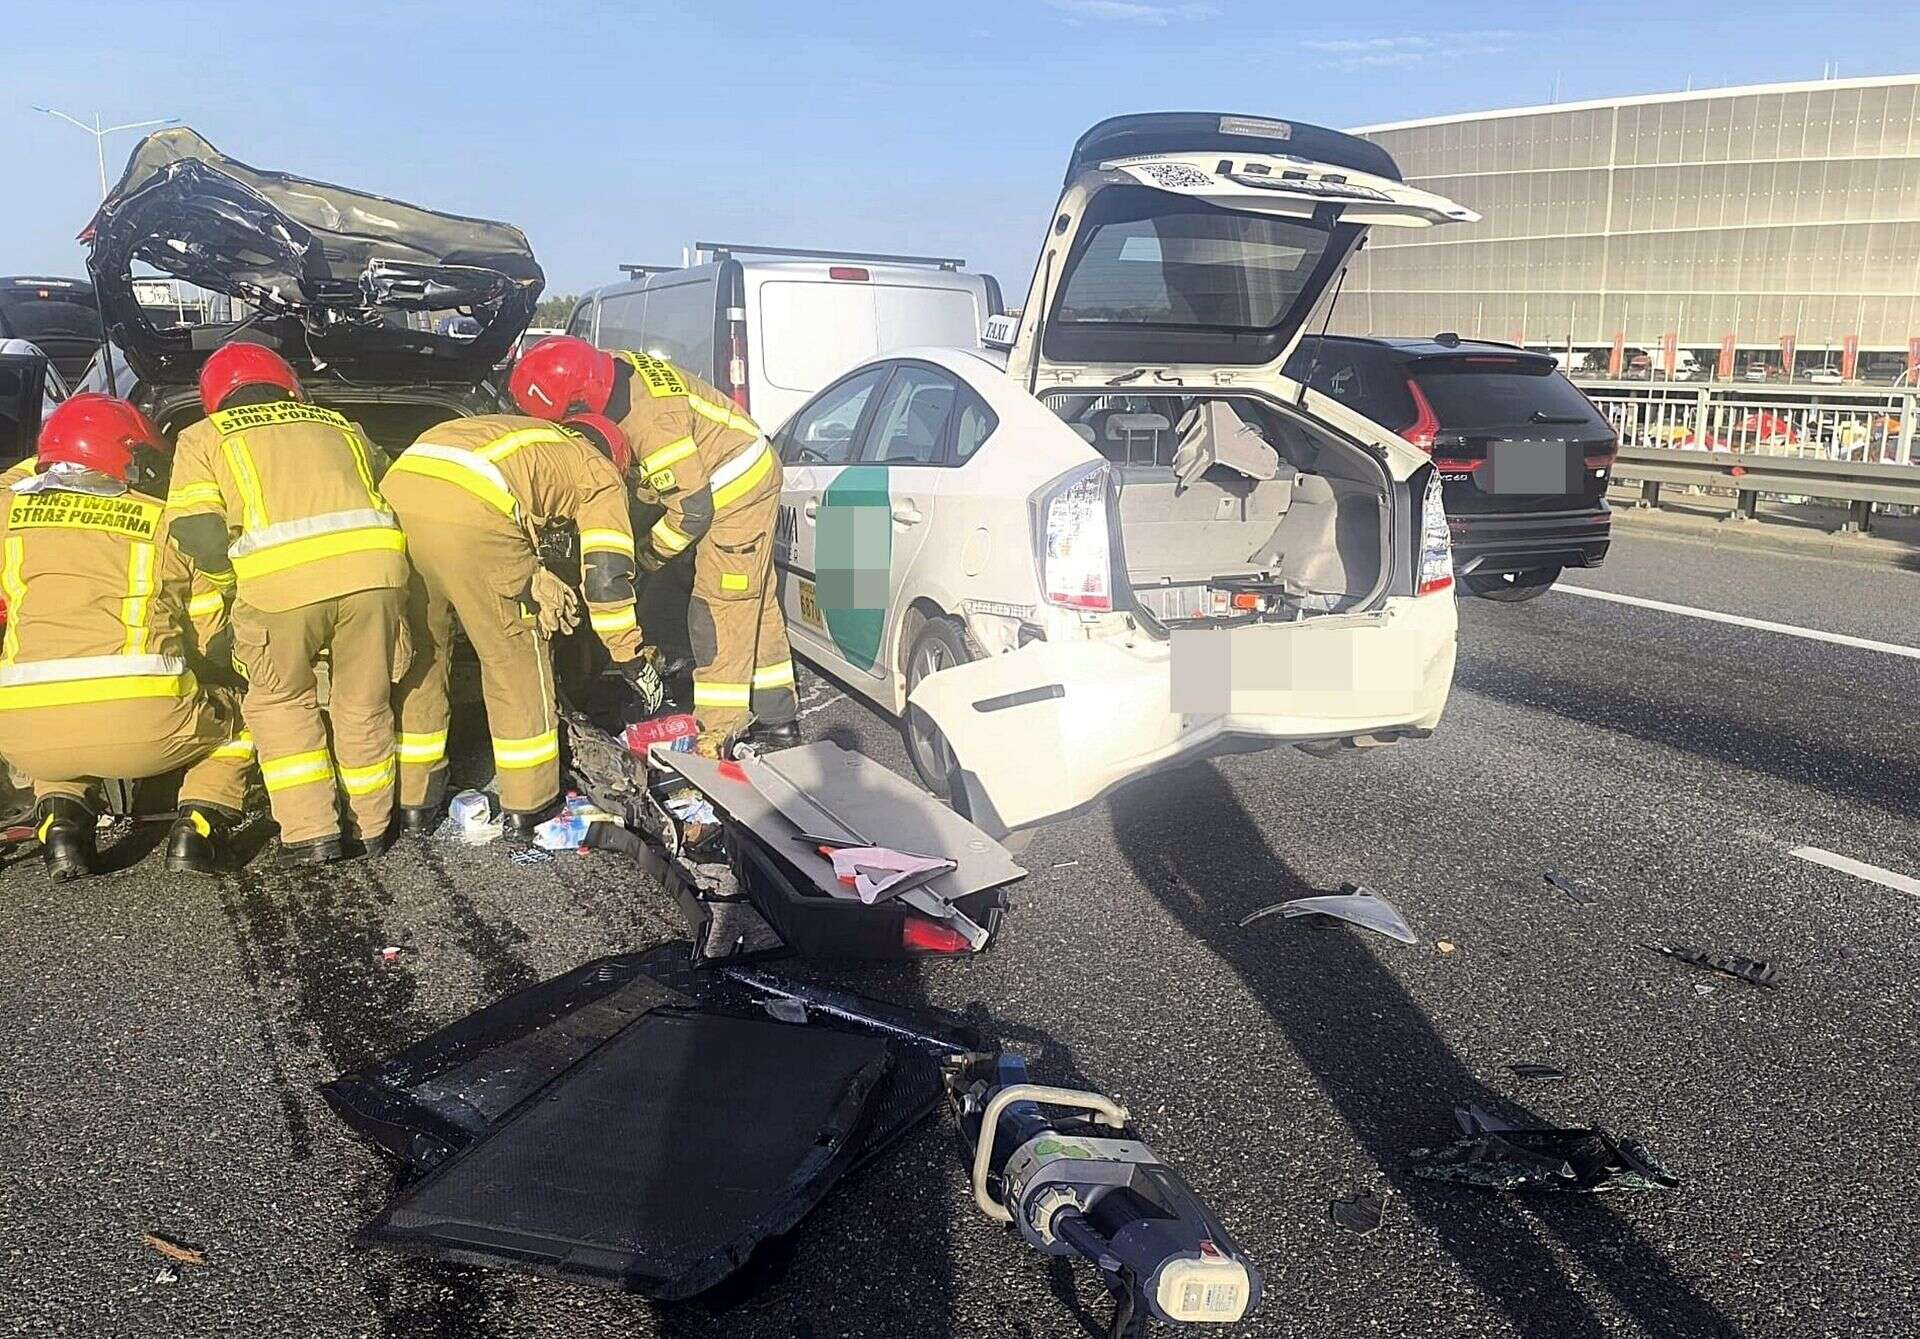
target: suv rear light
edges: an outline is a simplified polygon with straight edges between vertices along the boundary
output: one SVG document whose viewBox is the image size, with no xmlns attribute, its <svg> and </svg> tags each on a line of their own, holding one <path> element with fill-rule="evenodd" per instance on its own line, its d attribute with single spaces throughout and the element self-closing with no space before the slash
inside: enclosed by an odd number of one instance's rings
<svg viewBox="0 0 1920 1339">
<path fill-rule="evenodd" d="M 870 273 L 866 268 L 836 265 L 829 268 L 829 277 L 833 280 L 866 282 L 870 279 Z"/>
<path fill-rule="evenodd" d="M 971 946 L 967 938 L 959 932 L 936 921 L 915 915 L 907 915 L 902 921 L 902 948 L 910 952 L 931 953 L 967 953 Z"/>
<path fill-rule="evenodd" d="M 1413 378 L 1407 377 L 1406 386 L 1416 408 L 1416 419 L 1412 424 L 1401 430 L 1400 435 L 1406 440 L 1422 450 L 1431 451 L 1440 427 L 1439 421 L 1430 401 Z"/>
<path fill-rule="evenodd" d="M 1057 606 L 1090 611 L 1110 611 L 1113 607 L 1113 582 L 1108 510 L 1110 468 L 1103 463 L 1071 477 L 1040 496 L 1037 519 L 1044 599 Z"/>
<path fill-rule="evenodd" d="M 1420 552 L 1415 594 L 1422 596 L 1449 590 L 1454 584 L 1449 525 L 1445 514 L 1441 479 L 1437 470 L 1430 470 L 1421 509 Z"/>
<path fill-rule="evenodd" d="M 728 376 L 730 398 L 743 413 L 752 414 L 748 385 L 748 367 L 747 330 L 744 308 L 730 308 L 728 312 L 729 344 Z"/>
</svg>

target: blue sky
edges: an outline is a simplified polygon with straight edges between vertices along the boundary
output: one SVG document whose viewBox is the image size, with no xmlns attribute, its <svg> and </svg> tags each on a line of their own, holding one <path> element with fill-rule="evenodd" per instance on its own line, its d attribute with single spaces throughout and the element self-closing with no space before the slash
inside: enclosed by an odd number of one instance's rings
<svg viewBox="0 0 1920 1339">
<path fill-rule="evenodd" d="M 620 261 L 677 261 L 683 244 L 706 240 L 954 254 L 997 274 L 1018 301 L 1073 138 L 1104 115 L 1143 110 L 1233 110 L 1340 126 L 1547 101 L 1558 78 L 1561 99 L 1817 77 L 1830 59 L 1848 76 L 1920 70 L 1920 24 L 1899 21 L 1899 5 L 1617 0 L 1586 6 L 1443 3 L 1298 4 L 1251 0 L 975 0 L 971 3 L 414 3 L 98 0 L 58 4 L 10 5 L 8 75 L 0 95 L 7 204 L 0 211 L 0 273 L 82 271 L 76 234 L 99 194 L 91 138 L 30 108 L 39 103 L 109 123 L 177 115 L 236 158 L 459 212 L 511 220 L 526 229 L 557 293 L 615 280 Z M 108 140 L 109 175 L 116 177 L 136 136 Z"/>
</svg>

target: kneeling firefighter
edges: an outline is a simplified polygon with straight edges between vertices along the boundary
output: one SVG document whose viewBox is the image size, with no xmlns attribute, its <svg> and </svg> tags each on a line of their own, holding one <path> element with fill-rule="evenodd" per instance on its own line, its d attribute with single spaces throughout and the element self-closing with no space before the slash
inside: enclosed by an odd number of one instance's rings
<svg viewBox="0 0 1920 1339">
<path fill-rule="evenodd" d="M 282 864 L 320 864 L 346 857 L 348 840 L 375 854 L 389 841 L 396 772 L 391 692 L 410 656 L 403 610 L 408 569 L 403 532 L 379 490 L 378 455 L 359 428 L 338 414 L 308 402 L 293 369 L 274 351 L 251 343 L 228 343 L 207 358 L 198 385 L 208 417 L 181 432 L 168 502 L 169 532 L 199 568 L 237 585 L 232 617 L 235 664 L 249 680 L 243 705 L 280 835 Z M 324 651 L 330 657 L 330 698 L 323 719 L 316 663 Z M 342 831 L 340 792 L 345 794 L 349 828 Z"/>
<path fill-rule="evenodd" d="M 559 800 L 559 739 L 550 638 L 578 625 L 578 599 L 570 585 L 541 565 L 537 537 L 548 524 L 571 521 L 578 529 L 588 621 L 620 671 L 657 707 L 661 690 L 654 658 L 644 654 L 635 611 L 635 542 L 626 502 L 627 442 L 619 427 L 607 419 L 577 418 L 562 425 L 507 414 L 456 419 L 428 430 L 394 462 L 385 489 L 408 537 L 415 572 L 409 590 L 409 614 L 417 655 L 398 692 L 401 815 L 409 832 L 431 832 L 444 802 L 453 622 L 456 616 L 477 656 L 507 835 L 527 839 Z"/>
<path fill-rule="evenodd" d="M 200 683 L 190 662 L 227 621 L 225 594 L 198 574 L 162 528 L 166 444 L 152 424 L 131 403 L 85 392 L 59 405 L 42 429 L 34 469 L 18 473 L 0 496 L 0 580 L 8 610 L 4 647 L 0 647 L 0 753 L 34 780 L 37 831 L 50 877 L 62 882 L 93 871 L 96 819 L 89 797 L 100 779 L 143 779 L 185 768 L 166 859 L 168 868 L 210 874 L 218 870 L 232 826 L 242 814 L 254 747 L 242 730 L 238 694 Z"/>
<path fill-rule="evenodd" d="M 632 352 L 609 354 L 573 336 L 552 336 L 535 345 L 514 365 L 508 389 L 522 412 L 550 421 L 581 410 L 618 421 L 633 448 L 635 499 L 664 510 L 640 547 L 637 564 L 649 573 L 691 548 L 695 570 L 688 624 L 694 657 L 694 706 L 710 749 L 752 726 L 748 739 L 777 748 L 799 741 L 793 666 L 772 570 L 772 537 L 781 489 L 781 463 L 754 422 L 709 384 L 661 359 Z"/>
</svg>

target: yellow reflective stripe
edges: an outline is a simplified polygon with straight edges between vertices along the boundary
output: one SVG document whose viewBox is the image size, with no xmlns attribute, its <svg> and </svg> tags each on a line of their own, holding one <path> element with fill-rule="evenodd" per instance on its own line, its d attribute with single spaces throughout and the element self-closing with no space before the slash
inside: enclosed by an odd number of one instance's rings
<svg viewBox="0 0 1920 1339">
<path fill-rule="evenodd" d="M 209 756 L 217 759 L 228 760 L 250 760 L 255 754 L 255 744 L 250 732 L 242 731 L 232 740 L 216 748 Z"/>
<path fill-rule="evenodd" d="M 215 571 L 201 570 L 198 574 L 211 584 L 224 590 L 234 587 L 237 581 L 237 577 L 230 567 L 222 571 Z"/>
<path fill-rule="evenodd" d="M 714 490 L 712 498 L 716 513 L 747 494 L 768 476 L 773 466 L 773 458 L 763 439 L 759 445 L 760 454 L 740 475 Z"/>
<path fill-rule="evenodd" d="M 50 812 L 43 819 L 36 831 L 36 839 L 44 844 L 56 820 L 56 816 Z"/>
<path fill-rule="evenodd" d="M 413 765 L 432 765 L 444 760 L 449 731 L 442 730 L 437 732 L 423 732 L 415 733 L 401 732 L 396 735 L 397 755 L 400 762 Z"/>
<path fill-rule="evenodd" d="M 416 444 L 400 456 L 390 471 L 414 473 L 438 479 L 459 486 L 510 518 L 516 515 L 517 505 L 498 470 L 489 463 L 472 458 L 470 453 L 454 448 L 436 447 L 431 444 Z"/>
<path fill-rule="evenodd" d="M 191 698 L 198 690 L 198 682 L 190 671 L 175 675 L 134 675 L 0 686 L 0 709 L 24 709 L 46 706 L 79 705 L 111 701 L 167 697 Z"/>
<path fill-rule="evenodd" d="M 404 532 L 388 527 L 372 527 L 317 536 L 276 546 L 261 552 L 232 558 L 233 566 L 241 579 L 251 581 L 292 567 L 358 552 L 379 551 L 406 552 Z"/>
<path fill-rule="evenodd" d="M 580 536 L 582 553 L 603 552 L 619 552 L 631 557 L 635 552 L 635 543 L 631 533 L 612 529 L 595 528 L 582 531 Z"/>
<path fill-rule="evenodd" d="M 558 729 L 537 736 L 520 739 L 492 738 L 492 745 L 496 766 L 505 769 L 521 769 L 533 767 L 556 760 L 559 755 Z"/>
<path fill-rule="evenodd" d="M 669 443 L 642 457 L 639 461 L 642 473 L 650 474 L 692 455 L 698 450 L 692 436 L 686 436 Z"/>
<path fill-rule="evenodd" d="M 692 410 L 711 421 L 740 432 L 757 436 L 761 430 L 751 418 L 741 414 L 732 405 L 722 405 L 707 401 L 689 392 L 687 396 L 687 403 Z"/>
<path fill-rule="evenodd" d="M 720 575 L 720 586 L 723 591 L 746 591 L 750 584 L 750 578 L 747 574 L 724 572 Z"/>
<path fill-rule="evenodd" d="M 190 824 L 197 833 L 203 837 L 210 837 L 212 833 L 212 826 L 209 820 L 197 810 L 188 810 L 185 816 L 189 819 Z"/>
<path fill-rule="evenodd" d="M 204 481 L 171 488 L 167 496 L 166 505 L 168 509 L 179 510 L 199 506 L 211 506 L 224 509 L 225 503 L 224 494 L 216 481 Z"/>
<path fill-rule="evenodd" d="M 377 762 L 361 766 L 338 768 L 338 775 L 342 789 L 350 796 L 358 797 L 373 794 L 394 784 L 397 770 L 397 762 L 395 754 L 389 754 Z"/>
<path fill-rule="evenodd" d="M 0 649 L 0 663 L 10 663 L 17 653 L 22 606 L 26 595 L 26 589 L 22 573 L 24 554 L 24 539 L 19 536 L 11 536 L 6 539 L 4 563 L 0 565 L 0 588 L 4 593 L 8 608 L 8 617 L 3 649 Z"/>
<path fill-rule="evenodd" d="M 658 398 L 689 394 L 689 388 L 681 374 L 672 364 L 660 359 L 623 350 L 618 355 L 631 366 L 646 386 L 651 397 Z"/>
<path fill-rule="evenodd" d="M 227 597 L 223 591 L 216 589 L 196 594 L 190 600 L 187 607 L 189 618 L 200 619 L 218 614 L 225 608 Z"/>
<path fill-rule="evenodd" d="M 260 482 L 251 457 L 241 436 L 223 438 L 222 446 L 242 497 L 245 516 L 245 529 L 263 528 L 269 523 Z"/>
<path fill-rule="evenodd" d="M 589 611 L 589 622 L 593 631 L 600 634 L 609 634 L 627 631 L 637 628 L 637 615 L 633 606 L 629 605 L 618 609 Z"/>
<path fill-rule="evenodd" d="M 685 550 L 692 540 L 673 527 L 666 518 L 662 517 L 654 525 L 648 533 L 658 549 L 670 556 L 675 555 Z"/>
<path fill-rule="evenodd" d="M 694 706 L 725 706 L 746 707 L 750 705 L 751 684 L 744 684 L 703 682 L 696 680 L 694 688 Z"/>
<path fill-rule="evenodd" d="M 540 443 L 552 443 L 567 444 L 570 439 L 557 428 L 548 427 L 515 430 L 497 438 L 474 450 L 473 454 L 489 462 L 496 464 L 528 446 Z"/>
<path fill-rule="evenodd" d="M 753 675 L 752 686 L 757 689 L 792 685 L 795 681 L 795 670 L 791 659 L 757 669 Z"/>
<path fill-rule="evenodd" d="M 385 509 L 385 504 L 377 489 L 368 452 L 368 446 L 358 433 L 347 427 L 342 432 L 354 461 L 357 473 L 365 489 L 370 505 L 377 509 Z"/>
<path fill-rule="evenodd" d="M 121 654 L 136 655 L 145 654 L 148 635 L 148 621 L 154 586 L 156 551 L 152 544 L 135 542 L 129 548 L 127 594 L 121 602 L 121 621 L 126 631 Z"/>
<path fill-rule="evenodd" d="M 331 757 L 325 748 L 261 761 L 260 766 L 263 779 L 269 792 L 276 792 L 322 781 L 332 783 L 335 776 Z"/>
</svg>

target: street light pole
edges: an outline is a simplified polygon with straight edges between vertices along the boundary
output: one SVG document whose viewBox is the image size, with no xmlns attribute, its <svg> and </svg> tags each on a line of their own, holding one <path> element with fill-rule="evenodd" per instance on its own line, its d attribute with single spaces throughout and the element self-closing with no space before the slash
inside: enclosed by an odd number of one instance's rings
<svg viewBox="0 0 1920 1339">
<path fill-rule="evenodd" d="M 170 117 L 103 127 L 96 111 L 91 125 L 57 109 L 35 105 L 34 110 L 57 117 L 77 127 L 95 138 L 101 198 L 105 197 L 108 191 L 108 182 L 104 154 L 104 140 L 106 136 L 123 131 L 162 125 L 177 124 L 180 118 Z"/>
</svg>

